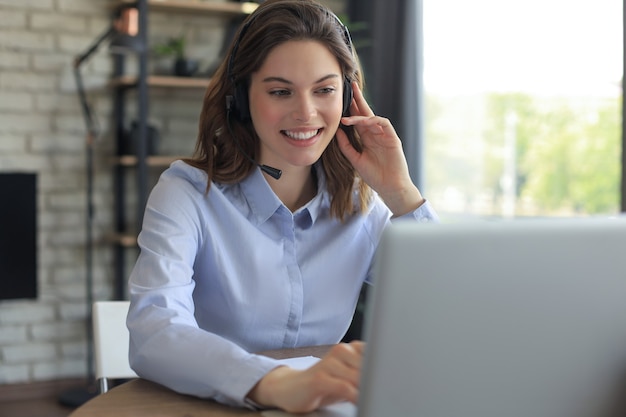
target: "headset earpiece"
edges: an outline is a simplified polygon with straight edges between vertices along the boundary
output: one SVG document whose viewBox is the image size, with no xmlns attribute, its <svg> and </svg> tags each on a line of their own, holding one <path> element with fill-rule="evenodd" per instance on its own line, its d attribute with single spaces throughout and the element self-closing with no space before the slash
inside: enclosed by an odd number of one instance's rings
<svg viewBox="0 0 626 417">
<path fill-rule="evenodd" d="M 235 84 L 233 96 L 231 104 L 231 110 L 234 118 L 242 123 L 248 122 L 251 118 L 249 109 L 248 96 L 248 87 L 246 82 L 239 82 Z"/>
<path fill-rule="evenodd" d="M 343 116 L 350 116 L 350 108 L 353 98 L 353 91 L 351 81 L 346 77 L 344 78 L 343 93 Z"/>
</svg>

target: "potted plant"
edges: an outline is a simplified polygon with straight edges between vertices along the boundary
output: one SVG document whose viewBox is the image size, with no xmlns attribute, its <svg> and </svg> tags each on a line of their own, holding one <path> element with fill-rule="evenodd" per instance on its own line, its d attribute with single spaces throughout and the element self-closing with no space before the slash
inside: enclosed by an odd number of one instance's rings
<svg viewBox="0 0 626 417">
<path fill-rule="evenodd" d="M 154 51 L 158 56 L 165 57 L 173 57 L 174 59 L 172 71 L 175 75 L 188 77 L 193 75 L 198 70 L 199 64 L 197 60 L 188 58 L 186 55 L 186 37 L 182 35 L 177 37 L 171 37 L 162 43 L 155 45 Z"/>
</svg>

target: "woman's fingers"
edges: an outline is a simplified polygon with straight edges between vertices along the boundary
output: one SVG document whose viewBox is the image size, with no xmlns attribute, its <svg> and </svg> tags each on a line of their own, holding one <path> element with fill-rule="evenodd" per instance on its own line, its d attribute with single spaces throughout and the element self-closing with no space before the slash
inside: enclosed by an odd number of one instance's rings
<svg viewBox="0 0 626 417">
<path fill-rule="evenodd" d="M 333 347 L 327 356 L 319 363 L 329 375 L 339 379 L 347 381 L 356 387 L 358 387 L 360 376 L 362 353 L 357 349 L 355 347 L 348 344 L 340 344 Z"/>
<path fill-rule="evenodd" d="M 352 116 L 353 115 L 370 116 L 374 116 L 374 113 L 365 99 L 361 90 L 356 82 L 352 82 L 353 96 L 353 101 L 350 107 Z"/>
<path fill-rule="evenodd" d="M 386 147 L 390 146 L 395 147 L 401 146 L 400 141 L 394 128 L 390 121 L 388 119 L 378 116 L 364 117 L 366 116 L 351 116 L 342 118 L 342 123 L 347 126 L 354 126 L 361 137 L 364 147 L 366 148 L 373 145 Z"/>
<path fill-rule="evenodd" d="M 395 130 L 389 119 L 378 116 L 350 116 L 348 117 L 343 117 L 341 121 L 344 125 L 348 126 L 365 127 L 375 132 L 385 132 L 389 134 L 395 134 Z"/>
<path fill-rule="evenodd" d="M 315 375 L 313 379 L 317 380 L 313 385 L 322 390 L 322 395 L 327 398 L 322 401 L 328 404 L 339 401 L 348 401 L 356 403 L 358 396 L 358 390 L 360 379 L 362 356 L 363 351 L 362 344 L 340 344 L 333 346 L 329 352 L 323 359 L 310 369 Z"/>
<path fill-rule="evenodd" d="M 361 341 L 353 341 L 349 343 L 344 343 L 338 344 L 332 347 L 329 353 L 337 357 L 348 365 L 354 368 L 359 369 L 361 368 L 362 359 L 365 343 Z"/>
<path fill-rule="evenodd" d="M 348 138 L 346 134 L 342 129 L 338 129 L 336 135 L 339 147 L 341 151 L 346 157 L 350 162 L 351 164 L 355 165 L 356 161 L 360 156 L 360 154 L 350 143 Z"/>
</svg>

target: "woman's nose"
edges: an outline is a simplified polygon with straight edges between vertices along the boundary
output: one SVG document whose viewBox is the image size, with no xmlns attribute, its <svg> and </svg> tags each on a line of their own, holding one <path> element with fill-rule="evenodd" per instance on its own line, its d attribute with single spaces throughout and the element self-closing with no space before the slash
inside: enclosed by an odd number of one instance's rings
<svg viewBox="0 0 626 417">
<path fill-rule="evenodd" d="M 316 111 L 315 105 L 313 100 L 309 97 L 305 96 L 300 96 L 297 100 L 296 106 L 293 113 L 293 117 L 297 120 L 302 121 L 307 121 L 313 117 Z"/>
</svg>

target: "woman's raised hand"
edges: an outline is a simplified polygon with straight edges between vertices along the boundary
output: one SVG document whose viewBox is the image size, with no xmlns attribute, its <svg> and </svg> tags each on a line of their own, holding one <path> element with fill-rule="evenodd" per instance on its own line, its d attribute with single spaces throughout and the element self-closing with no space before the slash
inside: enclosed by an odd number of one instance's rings
<svg viewBox="0 0 626 417">
<path fill-rule="evenodd" d="M 342 118 L 342 124 L 349 126 L 354 126 L 361 139 L 363 147 L 362 152 L 357 151 L 350 143 L 347 136 L 343 130 L 338 129 L 337 138 L 341 151 L 351 163 L 365 182 L 377 192 L 396 217 L 414 210 L 422 204 L 424 200 L 420 192 L 411 180 L 401 141 L 391 123 L 388 119 L 375 115 L 369 106 L 357 84 L 353 83 L 354 98 L 350 108 L 351 116 Z"/>
</svg>

